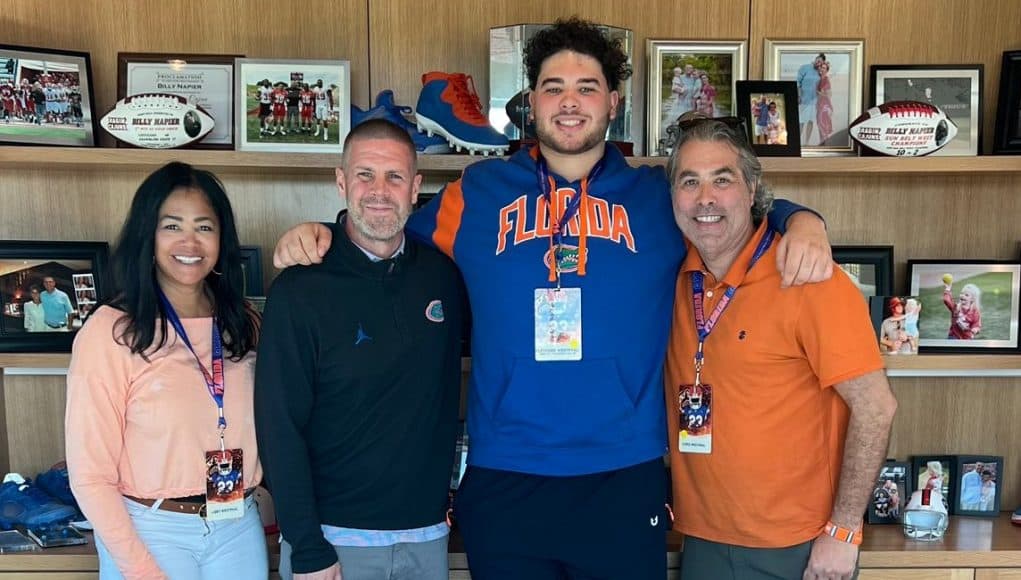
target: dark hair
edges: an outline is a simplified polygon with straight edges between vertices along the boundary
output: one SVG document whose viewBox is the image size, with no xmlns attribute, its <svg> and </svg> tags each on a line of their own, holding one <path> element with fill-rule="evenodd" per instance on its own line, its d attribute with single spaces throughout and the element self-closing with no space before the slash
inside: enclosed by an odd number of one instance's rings
<svg viewBox="0 0 1021 580">
<path fill-rule="evenodd" d="M 348 153 L 353 142 L 358 139 L 382 139 L 396 141 L 406 146 L 412 157 L 412 168 L 413 172 L 417 171 L 417 150 L 409 133 L 394 123 L 385 119 L 372 119 L 354 126 L 345 138 L 343 146 L 342 160 L 345 170 L 348 159 Z"/>
<path fill-rule="evenodd" d="M 158 297 L 158 284 L 155 273 L 155 237 L 158 225 L 160 208 L 171 194 L 180 189 L 193 189 L 203 193 L 216 215 L 220 225 L 220 246 L 218 260 L 214 268 L 219 274 L 209 273 L 206 283 L 214 298 L 217 322 L 222 334 L 224 348 L 232 360 L 239 360 L 256 347 L 258 330 L 253 312 L 243 300 L 243 272 L 241 266 L 240 244 L 234 220 L 233 210 L 221 182 L 211 173 L 180 162 L 172 162 L 151 173 L 139 186 L 119 235 L 111 258 L 112 298 L 102 302 L 126 313 L 117 326 L 117 341 L 130 347 L 132 353 L 145 356 L 156 339 L 157 323 L 160 336 L 154 350 L 164 347 L 168 333 L 166 313 Z"/>
<path fill-rule="evenodd" d="M 524 59 L 530 88 L 535 89 L 542 64 L 552 55 L 567 50 L 592 57 L 600 63 L 607 85 L 611 91 L 618 90 L 621 81 L 628 79 L 632 73 L 632 68 L 628 63 L 628 57 L 622 48 L 620 39 L 610 40 L 594 23 L 573 16 L 568 19 L 557 19 L 551 27 L 541 30 L 530 39 L 524 50 Z"/>
</svg>

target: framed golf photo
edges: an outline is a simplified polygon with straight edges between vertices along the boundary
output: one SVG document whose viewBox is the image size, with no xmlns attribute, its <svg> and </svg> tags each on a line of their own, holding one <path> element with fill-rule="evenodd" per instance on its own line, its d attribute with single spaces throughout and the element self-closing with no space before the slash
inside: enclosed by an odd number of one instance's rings
<svg viewBox="0 0 1021 580">
<path fill-rule="evenodd" d="M 939 156 L 958 156 L 979 155 L 981 148 L 983 99 L 982 94 L 984 65 L 980 64 L 963 65 L 872 65 L 870 69 L 872 95 L 870 106 L 895 101 L 911 100 L 931 104 L 941 109 L 959 130 L 952 140 L 932 155 Z"/>
<path fill-rule="evenodd" d="M 849 132 L 850 123 L 863 111 L 864 41 L 855 39 L 849 40 L 774 40 L 766 39 L 765 44 L 764 80 L 796 81 L 798 97 L 797 104 L 802 155 L 852 155 L 855 149 Z"/>
<path fill-rule="evenodd" d="M 236 141 L 238 150 L 259 151 L 325 153 L 341 153 L 344 139 L 350 129 L 350 61 L 306 60 L 269 60 L 241 58 L 236 61 L 235 79 Z"/>
<path fill-rule="evenodd" d="M 0 44 L 0 144 L 43 145 L 71 147 L 92 147 L 96 145 L 98 122 L 95 110 L 89 53 Z"/>
<path fill-rule="evenodd" d="M 910 294 L 917 297 L 921 303 L 919 347 L 924 352 L 989 353 L 1014 353 L 1018 351 L 1019 299 L 1021 292 L 1021 261 L 970 260 L 908 260 Z"/>
</svg>

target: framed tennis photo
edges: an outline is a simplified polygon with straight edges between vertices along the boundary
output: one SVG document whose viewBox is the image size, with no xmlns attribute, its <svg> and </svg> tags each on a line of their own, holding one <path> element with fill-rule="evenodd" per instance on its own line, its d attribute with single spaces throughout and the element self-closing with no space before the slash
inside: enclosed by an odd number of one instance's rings
<svg viewBox="0 0 1021 580">
<path fill-rule="evenodd" d="M 981 353 L 1016 353 L 1018 349 L 1019 303 L 1021 299 L 1021 262 L 988 260 L 908 260 L 909 295 L 917 296 L 921 304 L 919 345 L 922 352 Z"/>
</svg>

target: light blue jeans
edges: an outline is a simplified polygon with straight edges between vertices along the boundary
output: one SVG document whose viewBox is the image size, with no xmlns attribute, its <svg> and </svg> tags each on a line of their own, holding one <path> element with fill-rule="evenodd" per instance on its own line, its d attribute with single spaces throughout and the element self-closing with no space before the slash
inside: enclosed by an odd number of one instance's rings
<svg viewBox="0 0 1021 580">
<path fill-rule="evenodd" d="M 268 576 L 267 544 L 257 506 L 253 497 L 247 497 L 244 517 L 234 520 L 206 521 L 199 516 L 159 510 L 125 499 L 125 504 L 136 531 L 161 568 L 170 580 L 222 580 L 226 579 L 253 580 L 265 580 Z M 97 533 L 94 537 L 99 558 L 100 580 L 123 580 L 123 576 Z"/>
</svg>

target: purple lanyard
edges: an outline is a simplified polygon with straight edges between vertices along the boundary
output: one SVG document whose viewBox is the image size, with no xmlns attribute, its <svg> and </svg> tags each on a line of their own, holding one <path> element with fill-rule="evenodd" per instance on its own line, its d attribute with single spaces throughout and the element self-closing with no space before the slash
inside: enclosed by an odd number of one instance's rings
<svg viewBox="0 0 1021 580">
<path fill-rule="evenodd" d="M 579 210 L 582 198 L 581 192 L 576 192 L 569 201 L 560 219 L 554 223 L 554 218 L 551 214 L 552 238 L 553 247 L 559 251 L 566 226 Z M 552 211 L 552 190 L 549 183 L 550 176 L 547 164 L 539 152 L 536 164 L 536 174 L 540 192 L 546 200 L 549 211 Z M 586 178 L 588 184 L 592 183 L 605 166 L 605 157 L 599 160 Z"/>
<path fill-rule="evenodd" d="M 695 358 L 695 385 L 701 385 L 701 372 L 704 362 L 704 343 L 736 293 L 737 287 L 728 287 L 715 308 L 707 320 L 704 313 L 704 275 L 699 269 L 691 273 L 695 325 L 698 337 L 698 343 Z M 757 246 L 749 263 L 746 272 L 750 270 L 766 252 L 772 243 L 775 234 L 767 230 Z"/>
<path fill-rule="evenodd" d="M 193 355 L 206 383 L 209 392 L 218 409 L 218 427 L 221 433 L 221 443 L 223 430 L 225 430 L 227 425 L 224 416 L 224 393 L 223 350 L 221 336 L 218 327 L 217 320 L 214 316 L 212 323 L 212 372 L 209 371 L 199 358 L 192 345 L 177 313 L 160 288 L 158 294 L 169 321 L 178 335 Z"/>
</svg>

